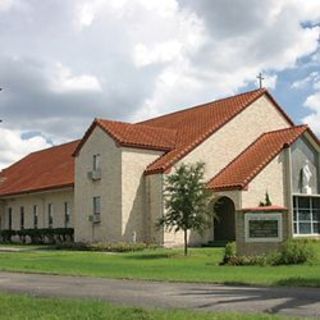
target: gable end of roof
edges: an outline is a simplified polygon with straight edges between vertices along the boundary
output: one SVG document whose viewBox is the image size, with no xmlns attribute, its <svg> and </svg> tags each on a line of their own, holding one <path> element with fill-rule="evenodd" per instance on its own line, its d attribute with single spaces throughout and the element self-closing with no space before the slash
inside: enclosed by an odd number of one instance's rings
<svg viewBox="0 0 320 320">
<path fill-rule="evenodd" d="M 304 125 L 282 129 L 264 133 L 250 145 L 207 183 L 208 188 L 214 191 L 239 190 L 246 189 L 251 181 L 283 150 L 289 147 L 303 134 L 311 131 L 308 126 Z M 268 138 L 271 144 L 270 153 L 266 155 L 263 159 L 259 159 L 259 149 L 265 149 L 264 143 L 268 143 Z M 278 141 L 274 142 L 277 138 L 277 135 L 285 134 L 286 133 L 291 133 L 286 137 L 278 138 Z M 250 167 L 250 171 L 243 170 L 247 163 L 253 164 Z M 238 177 L 235 176 L 239 173 Z"/>
<path fill-rule="evenodd" d="M 173 150 L 170 152 L 163 155 L 150 164 L 145 171 L 145 175 L 160 173 L 168 172 L 174 164 L 180 160 L 203 142 L 213 134 L 228 123 L 257 100 L 264 95 L 268 97 L 278 111 L 286 120 L 290 126 L 294 126 L 294 122 L 290 118 L 280 106 L 268 91 L 267 89 L 263 88 L 258 90 L 254 90 L 255 95 L 244 104 L 242 105 L 241 109 L 230 117 L 225 119 L 223 122 L 216 126 L 212 127 L 194 140 L 188 145 L 184 146 L 177 150 Z M 215 101 L 213 103 L 225 100 L 230 99 L 243 95 L 244 94 L 240 94 L 235 96 Z M 204 106 L 209 104 L 198 106 L 191 108 L 192 109 Z M 166 116 L 162 116 L 155 119 L 164 118 Z M 173 113 L 174 114 L 180 113 L 180 111 Z"/>
</svg>

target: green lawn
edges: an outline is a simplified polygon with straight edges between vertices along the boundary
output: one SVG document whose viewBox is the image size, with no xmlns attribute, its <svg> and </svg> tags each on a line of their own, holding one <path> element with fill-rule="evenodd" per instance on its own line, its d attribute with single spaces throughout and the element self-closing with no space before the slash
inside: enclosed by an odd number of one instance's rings
<svg viewBox="0 0 320 320">
<path fill-rule="evenodd" d="M 219 266 L 224 249 L 216 248 L 190 249 L 190 256 L 184 257 L 181 250 L 160 249 L 131 253 L 112 254 L 108 253 L 43 250 L 34 250 L 14 253 L 0 252 L 0 270 L 49 273 L 71 275 L 78 275 L 109 278 L 158 280 L 177 281 L 222 283 L 229 284 L 251 284 L 291 286 L 315 286 L 320 287 L 320 261 L 319 256 L 312 265 L 279 266 L 269 266 L 265 267 L 255 266 L 238 267 L 230 266 Z M 316 244 L 319 248 L 318 252 L 320 253 L 320 244 Z"/>
<path fill-rule="evenodd" d="M 99 301 L 89 300 L 60 299 L 46 298 L 39 298 L 23 295 L 0 294 L 0 319 L 21 320 L 25 320 L 30 319 L 35 320 L 39 319 L 44 320 L 56 320 L 60 319 L 67 320 L 98 320 L 102 319 L 115 320 L 208 320 L 263 320 L 290 319 L 283 317 L 259 314 L 255 315 L 247 315 L 235 313 L 205 313 L 177 310 L 163 311 L 165 310 L 144 310 L 140 308 L 126 307 L 119 307 Z"/>
</svg>

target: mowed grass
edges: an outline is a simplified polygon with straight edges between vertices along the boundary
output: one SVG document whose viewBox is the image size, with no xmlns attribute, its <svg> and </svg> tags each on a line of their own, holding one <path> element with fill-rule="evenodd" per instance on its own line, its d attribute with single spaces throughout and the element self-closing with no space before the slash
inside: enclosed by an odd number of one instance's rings
<svg viewBox="0 0 320 320">
<path fill-rule="evenodd" d="M 189 282 L 202 282 L 215 283 L 284 286 L 307 286 L 320 287 L 320 244 L 315 244 L 319 255 L 313 264 L 285 266 L 219 266 L 223 253 L 223 248 L 205 248 L 191 249 L 189 257 L 183 257 L 181 249 L 160 249 L 131 253 L 114 253 L 38 250 L 34 250 L 22 252 L 0 252 L 0 270 L 59 274 L 66 275 L 76 275 L 107 278 L 132 279 Z"/>
<path fill-rule="evenodd" d="M 98 320 L 102 319 L 115 320 L 163 320 L 167 319 L 176 320 L 252 320 L 265 320 L 290 319 L 285 317 L 260 314 L 218 313 L 193 312 L 188 310 L 146 310 L 139 308 L 114 306 L 100 301 L 86 300 L 63 299 L 45 298 L 37 298 L 25 295 L 0 294 L 0 319 L 21 320 L 35 320 L 39 319 L 44 320 L 55 320 L 59 319 L 70 320 Z"/>
</svg>

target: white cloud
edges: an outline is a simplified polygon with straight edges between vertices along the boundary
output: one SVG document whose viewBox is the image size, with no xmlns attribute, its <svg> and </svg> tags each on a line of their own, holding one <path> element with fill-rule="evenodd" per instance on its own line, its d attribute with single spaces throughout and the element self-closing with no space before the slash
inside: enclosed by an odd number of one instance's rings
<svg viewBox="0 0 320 320">
<path fill-rule="evenodd" d="M 85 74 L 76 76 L 72 74 L 71 70 L 65 66 L 60 63 L 57 63 L 53 75 L 51 82 L 51 87 L 53 91 L 59 92 L 86 91 L 100 91 L 102 90 L 98 79 L 94 76 Z"/>
<path fill-rule="evenodd" d="M 0 128 L 0 137 L 1 135 L 0 144 L 0 170 L 6 167 L 10 164 L 20 159 L 30 152 L 36 151 L 40 149 L 46 148 L 51 146 L 44 137 L 40 136 L 35 136 L 31 138 L 27 139 L 22 139 L 22 132 L 18 131 Z"/>
<path fill-rule="evenodd" d="M 263 86 L 268 88 L 271 89 L 275 89 L 277 82 L 278 76 L 276 74 L 272 75 L 267 75 L 269 74 L 265 75 L 264 74 L 264 78 L 265 78 L 263 82 Z"/>
<path fill-rule="evenodd" d="M 320 80 L 320 76 L 319 72 L 312 72 L 306 77 L 302 79 L 296 81 L 292 83 L 291 88 L 298 89 L 303 89 L 310 85 L 311 84 L 316 88 L 318 84 L 318 80 Z"/>
<path fill-rule="evenodd" d="M 303 122 L 309 124 L 312 129 L 318 134 L 320 134 L 320 91 L 318 91 L 308 97 L 303 105 L 307 108 L 312 112 L 307 116 L 303 118 Z"/>
<path fill-rule="evenodd" d="M 297 67 L 297 61 L 315 51 L 318 47 L 319 27 L 315 25 L 320 17 L 320 2 L 312 0 L 238 0 L 213 1 L 209 0 L 88 0 L 43 1 L 0 0 L 0 4 L 13 3 L 12 10 L 0 10 L 1 27 L 0 82 L 5 88 L 0 97 L 0 115 L 8 119 L 3 125 L 11 129 L 40 131 L 55 142 L 80 136 L 95 116 L 126 120 L 133 119 L 137 120 L 235 93 L 248 84 L 256 83 L 256 75 L 261 71 L 266 75 L 265 86 L 276 88 L 278 71 Z M 314 64 L 319 59 L 314 55 Z M 314 90 L 319 85 L 315 81 Z"/>
<path fill-rule="evenodd" d="M 135 46 L 134 51 L 134 59 L 136 66 L 141 67 L 156 63 L 166 63 L 178 58 L 181 54 L 182 44 L 177 41 L 169 41 L 167 42 L 158 44 L 154 46 L 149 48 L 145 45 L 140 43 Z"/>
<path fill-rule="evenodd" d="M 4 11 L 8 10 L 13 6 L 14 0 L 0 0 L 0 11 Z"/>
</svg>

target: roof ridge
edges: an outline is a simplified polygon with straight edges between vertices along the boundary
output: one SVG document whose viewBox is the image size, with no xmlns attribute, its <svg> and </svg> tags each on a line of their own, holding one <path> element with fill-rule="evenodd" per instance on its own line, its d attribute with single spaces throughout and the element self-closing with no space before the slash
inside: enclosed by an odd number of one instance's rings
<svg viewBox="0 0 320 320">
<path fill-rule="evenodd" d="M 50 147 L 45 148 L 40 150 L 34 151 L 29 153 L 27 156 L 34 154 L 43 152 L 44 151 L 49 151 L 47 150 L 52 149 L 62 147 L 67 145 L 70 144 L 78 142 L 80 142 L 81 139 L 77 139 L 67 142 L 57 145 L 53 145 Z"/>
<path fill-rule="evenodd" d="M 211 104 L 220 102 L 226 100 L 230 99 L 234 99 L 234 98 L 249 94 L 257 93 L 264 93 L 269 91 L 265 88 L 261 88 L 253 90 L 244 92 L 230 96 L 214 100 L 210 101 L 211 102 L 202 103 L 198 105 L 193 106 L 184 108 L 170 113 L 168 113 L 141 121 L 134 124 L 142 124 L 145 122 L 158 119 L 180 113 L 188 111 L 194 109 L 204 107 Z"/>
<path fill-rule="evenodd" d="M 34 151 L 29 153 L 20 159 L 16 161 L 7 167 L 6 167 L 1 170 L 0 171 L 0 176 L 6 172 L 7 170 L 12 168 L 30 156 L 36 154 L 40 153 L 53 149 L 65 146 L 65 145 L 70 144 L 81 141 L 81 139 L 78 139 L 71 141 L 61 144 L 52 146 L 47 148 Z"/>
<path fill-rule="evenodd" d="M 177 148 L 169 151 L 171 152 L 175 151 L 180 150 L 178 154 L 173 158 L 162 165 L 161 168 L 154 169 L 150 169 L 158 160 L 167 155 L 167 153 L 161 156 L 148 166 L 146 170 L 146 174 L 152 174 L 159 171 L 168 169 L 170 167 L 178 160 L 186 154 L 188 153 L 210 136 L 221 128 L 227 123 L 233 119 L 238 114 L 250 105 L 259 98 L 265 93 L 268 92 L 264 87 L 263 89 L 253 90 L 260 94 L 254 95 L 251 99 L 241 106 L 241 110 L 235 114 L 230 117 L 226 119 L 218 126 L 214 126 L 210 128 L 205 132 L 201 135 L 194 139 L 190 142 L 181 146 L 178 150 Z"/>
<path fill-rule="evenodd" d="M 168 131 L 177 132 L 177 129 L 173 129 L 164 127 L 153 126 L 149 124 L 138 123 L 134 123 L 121 121 L 105 119 L 100 118 L 96 118 L 95 120 L 100 121 L 104 121 L 108 122 L 117 123 L 129 126 L 133 126 L 144 127 L 157 130 L 161 130 Z"/>
<path fill-rule="evenodd" d="M 225 168 L 220 171 L 217 175 L 224 170 L 239 158 L 245 153 L 261 139 L 268 134 L 276 133 L 280 132 L 293 130 L 298 128 L 307 127 L 309 126 L 305 125 L 297 125 L 299 126 L 285 128 L 268 131 L 263 133 L 259 136 L 246 148 L 241 152 L 240 152 L 238 156 L 235 157 Z"/>
<path fill-rule="evenodd" d="M 295 129 L 305 128 L 306 129 L 310 127 L 306 124 L 300 124 L 302 125 L 297 125 L 285 128 L 277 129 L 265 132 L 260 136 L 267 134 L 275 133 L 279 132 L 292 130 Z"/>
<path fill-rule="evenodd" d="M 262 133 L 259 137 L 250 144 L 243 150 L 231 161 L 222 169 L 207 182 L 208 185 L 218 176 L 224 172 L 229 168 L 243 155 L 254 146 L 254 144 L 262 138 L 267 133 Z"/>
<path fill-rule="evenodd" d="M 122 121 L 109 119 L 103 118 L 95 118 L 94 121 L 101 122 L 99 121 L 104 121 L 113 123 L 117 123 L 126 125 L 130 125 L 133 124 L 128 122 Z"/>
</svg>

